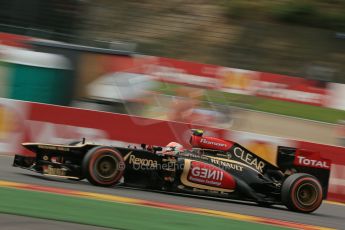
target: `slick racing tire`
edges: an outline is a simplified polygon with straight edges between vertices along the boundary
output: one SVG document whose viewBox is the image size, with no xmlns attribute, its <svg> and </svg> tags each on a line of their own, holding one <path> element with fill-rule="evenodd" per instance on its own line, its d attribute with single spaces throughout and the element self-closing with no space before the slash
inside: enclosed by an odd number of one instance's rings
<svg viewBox="0 0 345 230">
<path fill-rule="evenodd" d="M 283 183 L 281 193 L 281 197 L 283 204 L 287 206 L 290 210 L 299 212 L 308 213 L 315 211 L 321 205 L 323 198 L 323 192 L 322 187 L 318 179 L 313 176 L 309 174 L 301 173 L 296 173 L 288 177 Z"/>
<path fill-rule="evenodd" d="M 105 147 L 101 146 L 102 147 L 96 147 L 88 151 L 83 160 L 82 165 L 83 175 L 85 175 L 87 179 L 91 184 L 99 186 L 109 187 L 117 184 L 123 175 L 124 169 L 124 162 L 123 158 L 119 152 L 114 149 L 109 147 Z"/>
</svg>

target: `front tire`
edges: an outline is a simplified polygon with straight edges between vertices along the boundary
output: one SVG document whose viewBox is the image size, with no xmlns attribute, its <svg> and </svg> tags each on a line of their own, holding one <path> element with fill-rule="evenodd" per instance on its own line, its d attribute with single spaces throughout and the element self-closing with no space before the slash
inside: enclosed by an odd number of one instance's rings
<svg viewBox="0 0 345 230">
<path fill-rule="evenodd" d="M 124 162 L 123 158 L 119 152 L 114 149 L 109 147 L 105 147 L 101 146 L 102 147 L 96 147 L 88 151 L 83 160 L 82 165 L 83 175 L 85 175 L 87 179 L 91 184 L 99 186 L 109 187 L 117 184 L 123 175 L 124 169 Z"/>
<path fill-rule="evenodd" d="M 303 173 L 296 173 L 288 177 L 283 183 L 281 194 L 283 204 L 287 206 L 290 210 L 299 212 L 308 213 L 315 211 L 321 205 L 323 197 L 323 192 L 322 187 L 319 181 L 313 176 L 309 174 Z"/>
</svg>

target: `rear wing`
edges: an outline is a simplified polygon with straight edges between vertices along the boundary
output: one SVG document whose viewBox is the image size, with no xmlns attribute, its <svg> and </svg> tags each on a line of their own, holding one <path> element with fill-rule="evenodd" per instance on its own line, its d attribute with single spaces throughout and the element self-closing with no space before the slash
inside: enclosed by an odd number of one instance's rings
<svg viewBox="0 0 345 230">
<path fill-rule="evenodd" d="M 328 189 L 329 180 L 331 165 L 331 161 L 322 157 L 321 153 L 304 149 L 300 149 L 282 146 L 278 146 L 277 155 L 277 164 L 280 169 L 284 172 L 295 173 L 297 172 L 310 174 L 316 177 L 320 182 L 323 188 L 324 194 L 324 199 L 326 198 Z"/>
</svg>

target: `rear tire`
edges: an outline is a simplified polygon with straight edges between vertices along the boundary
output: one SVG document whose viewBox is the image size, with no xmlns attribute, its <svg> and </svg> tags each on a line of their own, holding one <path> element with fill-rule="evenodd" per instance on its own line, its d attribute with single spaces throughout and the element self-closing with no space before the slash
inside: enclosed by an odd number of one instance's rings
<svg viewBox="0 0 345 230">
<path fill-rule="evenodd" d="M 100 146 L 101 147 L 96 147 L 88 151 L 83 160 L 82 165 L 82 169 L 83 173 L 86 177 L 89 182 L 94 185 L 107 187 L 114 186 L 120 180 L 123 175 L 124 169 L 124 162 L 123 158 L 119 152 L 112 148 Z"/>
<path fill-rule="evenodd" d="M 321 205 L 323 198 L 323 192 L 322 187 L 319 181 L 313 176 L 309 174 L 301 173 L 296 173 L 288 177 L 283 183 L 281 192 L 281 196 L 283 204 L 287 206 L 290 210 L 299 212 L 308 213 L 315 211 Z"/>
</svg>

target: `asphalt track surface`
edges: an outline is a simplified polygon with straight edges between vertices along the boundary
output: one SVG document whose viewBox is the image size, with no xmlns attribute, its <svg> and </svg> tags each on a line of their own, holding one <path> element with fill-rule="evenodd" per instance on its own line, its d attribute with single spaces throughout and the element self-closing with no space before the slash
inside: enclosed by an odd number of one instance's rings
<svg viewBox="0 0 345 230">
<path fill-rule="evenodd" d="M 2 180 L 54 187 L 106 194 L 110 194 L 127 197 L 154 201 L 163 202 L 171 204 L 184 205 L 193 207 L 202 208 L 262 217 L 277 219 L 292 222 L 328 227 L 345 230 L 345 205 L 332 204 L 328 203 L 323 203 L 321 207 L 312 214 L 305 214 L 288 211 L 284 206 L 260 207 L 255 204 L 247 202 L 234 201 L 232 200 L 228 201 L 187 196 L 166 194 L 157 192 L 139 190 L 121 187 L 105 188 L 93 186 L 86 181 L 73 181 L 48 177 L 27 170 L 11 167 L 13 157 L 5 156 L 0 156 L 0 180 Z"/>
</svg>

